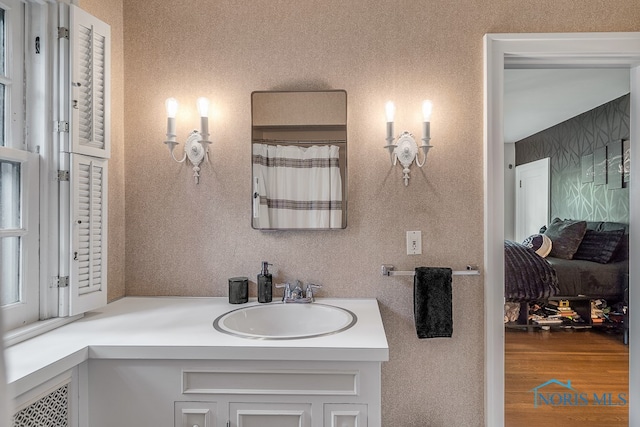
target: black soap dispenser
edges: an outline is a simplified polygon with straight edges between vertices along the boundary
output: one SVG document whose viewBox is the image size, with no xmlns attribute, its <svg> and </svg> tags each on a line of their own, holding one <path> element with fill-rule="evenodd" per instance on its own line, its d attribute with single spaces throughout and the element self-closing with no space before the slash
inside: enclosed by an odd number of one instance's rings
<svg viewBox="0 0 640 427">
<path fill-rule="evenodd" d="M 262 265 L 262 271 L 257 277 L 258 302 L 263 303 L 268 303 L 272 301 L 272 274 L 269 273 L 268 268 L 269 265 L 273 265 L 263 260 Z"/>
</svg>

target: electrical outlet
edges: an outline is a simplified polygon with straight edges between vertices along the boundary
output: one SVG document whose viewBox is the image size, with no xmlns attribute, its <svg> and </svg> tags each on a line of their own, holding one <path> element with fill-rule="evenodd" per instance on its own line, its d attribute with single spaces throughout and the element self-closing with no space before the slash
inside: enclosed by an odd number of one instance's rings
<svg viewBox="0 0 640 427">
<path fill-rule="evenodd" d="M 407 255 L 417 255 L 422 254 L 422 246 L 421 231 L 407 231 L 406 233 L 407 251 Z"/>
</svg>

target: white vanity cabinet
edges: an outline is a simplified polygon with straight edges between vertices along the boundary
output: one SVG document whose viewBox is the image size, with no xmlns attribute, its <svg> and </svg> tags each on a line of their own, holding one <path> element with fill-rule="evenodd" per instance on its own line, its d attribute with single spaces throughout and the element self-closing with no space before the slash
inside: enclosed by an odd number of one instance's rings
<svg viewBox="0 0 640 427">
<path fill-rule="evenodd" d="M 213 320 L 233 309 L 226 298 L 173 298 L 127 297 L 79 320 L 6 349 L 7 377 L 16 412 L 36 402 L 40 409 L 69 414 L 69 424 L 55 423 L 62 427 L 150 426 L 155 427 L 254 427 L 381 427 L 381 366 L 388 358 L 388 347 L 377 302 L 373 299 L 324 299 L 324 303 L 349 310 L 359 319 L 354 326 L 339 333 L 305 339 L 277 340 L 250 340 L 221 333 L 213 327 Z M 61 403 L 62 411 L 40 401 Z"/>
<path fill-rule="evenodd" d="M 104 427 L 118 425 L 139 425 L 177 427 L 306 427 L 355 427 L 380 426 L 380 362 L 278 361 L 134 360 L 90 360 L 88 372 L 88 417 L 91 427 Z"/>
<path fill-rule="evenodd" d="M 193 402 L 175 402 L 175 427 L 215 427 L 219 425 L 231 427 L 308 427 L 312 426 L 312 403 L 287 403 L 233 402 L 228 405 L 229 412 L 228 423 L 217 423 L 217 402 Z M 324 403 L 322 427 L 367 427 L 367 404 L 338 404 Z"/>
</svg>

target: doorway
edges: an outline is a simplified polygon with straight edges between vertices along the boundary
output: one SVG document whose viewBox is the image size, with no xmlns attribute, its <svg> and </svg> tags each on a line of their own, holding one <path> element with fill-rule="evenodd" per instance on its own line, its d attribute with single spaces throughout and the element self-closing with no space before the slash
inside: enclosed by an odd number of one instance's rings
<svg viewBox="0 0 640 427">
<path fill-rule="evenodd" d="M 485 260 L 485 426 L 504 426 L 504 327 L 503 323 L 504 281 L 504 136 L 503 104 L 505 63 L 529 67 L 622 67 L 630 69 L 631 107 L 631 145 L 640 138 L 639 114 L 640 104 L 640 33 L 576 33 L 572 34 L 489 34 L 485 36 L 485 133 L 484 137 L 485 173 Z M 640 398 L 640 362 L 630 356 L 629 375 L 629 400 Z M 631 172 L 629 197 L 631 206 L 640 206 L 640 180 L 637 173 Z M 634 355 L 640 347 L 640 330 L 634 327 L 633 314 L 629 314 L 631 321 L 629 352 Z M 630 278 L 640 277 L 640 252 L 634 248 L 631 252 L 630 267 Z M 629 405 L 629 425 L 640 425 L 640 406 Z M 631 291 L 629 297 L 631 306 L 640 307 L 640 292 Z M 631 164 L 640 164 L 640 150 L 631 149 Z M 639 223 L 640 209 L 631 209 L 630 222 Z M 640 237 L 640 228 L 631 229 L 630 240 L 635 243 Z"/>
<path fill-rule="evenodd" d="M 516 195 L 515 222 L 515 242 L 522 242 L 526 237 L 538 232 L 541 224 L 547 224 L 549 220 L 549 189 L 550 167 L 550 160 L 549 157 L 521 165 L 515 166 L 516 186 L 515 191 Z"/>
</svg>

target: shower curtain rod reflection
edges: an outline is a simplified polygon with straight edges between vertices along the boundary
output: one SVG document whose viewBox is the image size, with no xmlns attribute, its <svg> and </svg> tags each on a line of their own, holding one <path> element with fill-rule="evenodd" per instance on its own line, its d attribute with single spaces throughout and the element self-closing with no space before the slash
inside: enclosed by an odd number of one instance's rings
<svg viewBox="0 0 640 427">
<path fill-rule="evenodd" d="M 395 267 L 392 265 L 381 265 L 381 274 L 384 276 L 415 276 L 415 271 L 395 271 Z M 477 266 L 467 265 L 466 270 L 452 271 L 452 275 L 457 276 L 479 276 L 480 273 Z"/>
<path fill-rule="evenodd" d="M 346 140 L 342 139 L 334 140 L 321 139 L 315 140 L 297 140 L 293 139 L 289 140 L 281 139 L 253 139 L 252 141 L 253 143 L 274 144 L 324 144 L 322 145 L 331 144 L 345 144 Z"/>
</svg>

